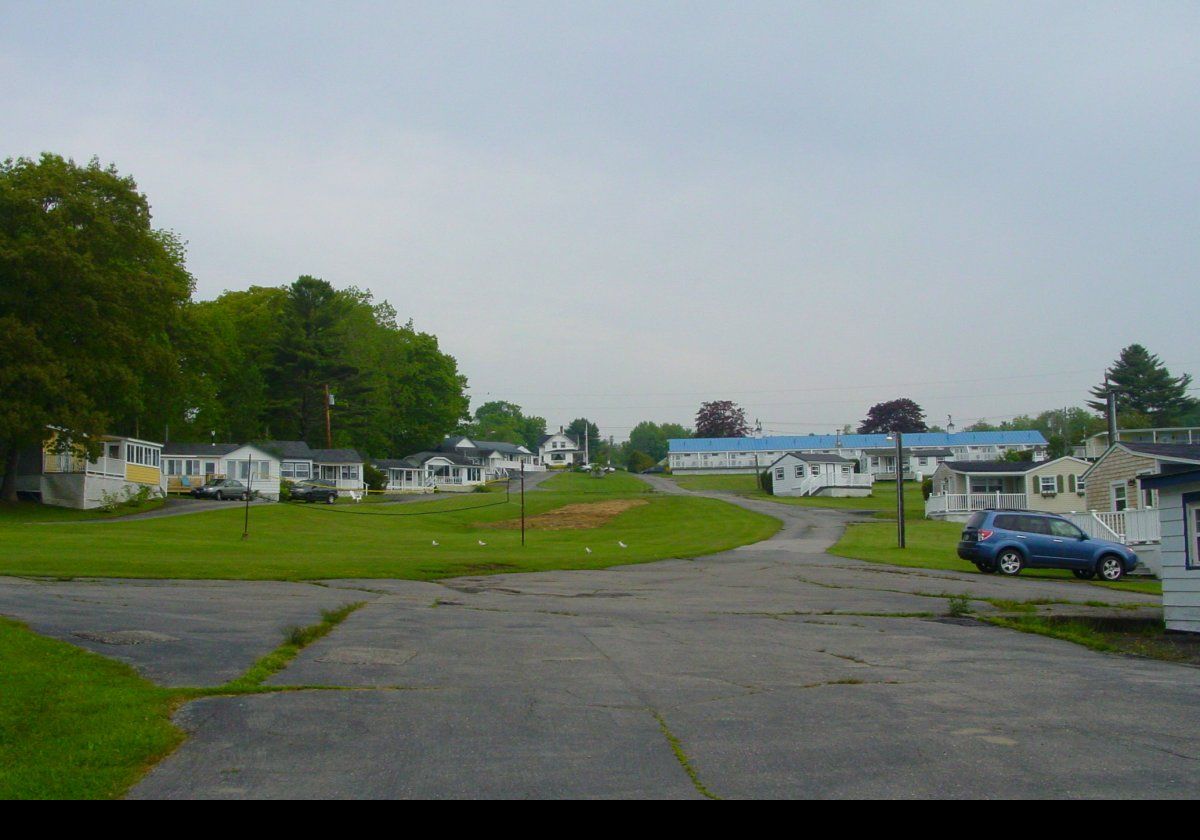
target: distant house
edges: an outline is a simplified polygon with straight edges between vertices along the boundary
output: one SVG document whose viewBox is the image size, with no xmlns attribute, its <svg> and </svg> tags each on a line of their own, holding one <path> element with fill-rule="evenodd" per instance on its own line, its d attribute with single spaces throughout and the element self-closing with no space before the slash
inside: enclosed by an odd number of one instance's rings
<svg viewBox="0 0 1200 840">
<path fill-rule="evenodd" d="M 300 481 L 308 481 L 314 477 L 313 451 L 305 441 L 288 441 L 264 441 L 257 443 L 259 447 L 274 454 L 280 461 L 280 475 L 283 480 L 295 482 Z"/>
<path fill-rule="evenodd" d="M 511 471 L 537 471 L 545 469 L 540 463 L 539 456 L 523 445 L 505 442 L 487 441 L 458 436 L 453 436 L 445 439 L 439 449 L 444 452 L 451 452 L 464 456 L 473 463 L 486 467 L 492 476 L 501 476 Z"/>
<path fill-rule="evenodd" d="M 364 475 L 364 458 L 355 449 L 312 449 L 313 478 L 334 484 L 343 495 L 362 490 L 365 486 Z"/>
<path fill-rule="evenodd" d="M 549 468 L 565 468 L 585 463 L 585 452 L 576 438 L 568 434 L 561 427 L 558 433 L 544 435 L 539 442 L 539 457 L 542 464 Z"/>
<path fill-rule="evenodd" d="M 835 455 L 807 453 L 788 453 L 771 464 L 772 492 L 778 496 L 807 496 L 862 497 L 871 495 L 874 477 L 855 472 L 856 461 Z"/>
<path fill-rule="evenodd" d="M 280 492 L 280 459 L 265 449 L 253 444 L 200 444 L 169 442 L 162 447 L 162 466 L 168 492 L 186 493 L 217 478 L 238 479 L 263 497 L 278 500 Z"/>
<path fill-rule="evenodd" d="M 972 512 L 992 508 L 1045 511 L 1062 513 L 1080 510 L 1083 505 L 1083 487 L 1081 477 L 1090 465 L 1085 461 L 1069 455 L 1053 460 L 1040 462 L 980 461 L 946 461 L 939 466 L 932 476 L 933 492 L 926 502 L 926 517 L 964 522 Z"/>
<path fill-rule="evenodd" d="M 64 451 L 58 451 L 61 439 L 67 432 L 52 429 L 43 448 L 34 447 L 20 453 L 16 481 L 17 492 L 47 504 L 75 508 L 89 509 L 103 506 L 107 496 L 123 497 L 148 488 L 156 495 L 165 491 L 161 467 L 162 444 L 128 437 L 106 435 L 99 439 L 100 453 L 95 459 L 88 459 L 83 445 L 67 445 Z"/>
<path fill-rule="evenodd" d="M 1160 474 L 1141 478 L 1142 488 L 1156 494 L 1161 505 L 1158 511 L 1161 533 L 1161 570 L 1164 619 L 1167 630 L 1200 632 L 1200 468 L 1185 468 L 1171 464 Z"/>
<path fill-rule="evenodd" d="M 1118 429 L 1116 441 L 1129 443 L 1176 444 L 1200 444 L 1200 427 L 1157 427 L 1144 429 Z M 1090 460 L 1096 460 L 1108 451 L 1110 444 L 1108 432 L 1106 431 L 1091 436 L 1075 449 L 1075 455 Z"/>
<path fill-rule="evenodd" d="M 424 451 L 399 459 L 380 459 L 372 463 L 387 475 L 387 490 L 395 492 L 432 492 L 436 490 L 443 492 L 470 491 L 488 480 L 487 467 L 474 462 L 466 456 L 453 452 Z"/>
<path fill-rule="evenodd" d="M 857 461 L 859 472 L 873 475 L 878 479 L 895 479 L 895 441 L 886 434 L 838 434 L 832 435 L 673 439 L 669 441 L 669 464 L 673 472 L 714 474 L 749 473 L 764 469 L 782 456 L 795 452 L 835 455 Z M 915 433 L 903 435 L 907 477 L 928 476 L 942 461 L 992 461 L 1001 459 L 1011 452 L 1028 452 L 1032 461 L 1041 461 L 1047 458 L 1048 443 L 1039 431 L 1014 430 L 1001 432 Z"/>
<path fill-rule="evenodd" d="M 1154 490 L 1141 485 L 1142 478 L 1164 472 L 1165 468 L 1200 466 L 1200 442 L 1192 444 L 1175 444 L 1120 441 L 1109 449 L 1092 464 L 1083 477 L 1086 483 L 1086 509 L 1093 511 L 1109 511 L 1142 510 L 1158 507 Z"/>
<path fill-rule="evenodd" d="M 355 449 L 313 449 L 304 441 L 273 440 L 259 442 L 255 445 L 279 458 L 281 479 L 291 482 L 302 482 L 316 479 L 335 485 L 343 496 L 365 488 L 364 459 Z"/>
</svg>

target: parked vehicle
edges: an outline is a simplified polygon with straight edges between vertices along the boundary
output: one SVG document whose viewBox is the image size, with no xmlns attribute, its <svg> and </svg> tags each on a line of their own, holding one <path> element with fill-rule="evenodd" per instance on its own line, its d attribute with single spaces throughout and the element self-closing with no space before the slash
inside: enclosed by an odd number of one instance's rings
<svg viewBox="0 0 1200 840">
<path fill-rule="evenodd" d="M 189 494 L 198 499 L 213 499 L 219 501 L 227 499 L 235 499 L 244 501 L 248 498 L 249 490 L 247 486 L 240 481 L 232 479 L 216 479 L 200 487 L 194 488 Z"/>
<path fill-rule="evenodd" d="M 975 512 L 967 522 L 957 548 L 958 556 L 975 564 L 981 572 L 1015 576 L 1025 568 L 1069 569 L 1080 580 L 1098 578 L 1115 583 L 1139 565 L 1136 553 L 1120 543 L 1090 537 L 1072 523 L 1056 515 L 1032 511 L 989 510 Z"/>
<path fill-rule="evenodd" d="M 338 495 L 338 491 L 334 483 L 318 480 L 313 480 L 308 482 L 298 483 L 291 488 L 291 500 L 309 503 L 320 502 L 331 504 L 336 502 Z"/>
</svg>

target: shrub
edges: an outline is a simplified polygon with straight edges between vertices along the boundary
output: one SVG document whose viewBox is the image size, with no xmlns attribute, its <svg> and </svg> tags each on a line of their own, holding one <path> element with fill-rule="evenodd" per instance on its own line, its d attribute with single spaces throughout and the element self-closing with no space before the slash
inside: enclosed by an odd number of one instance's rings
<svg viewBox="0 0 1200 840">
<path fill-rule="evenodd" d="M 922 481 L 921 489 L 922 495 L 925 500 L 928 500 L 932 494 L 933 488 L 933 480 L 931 476 Z"/>
<path fill-rule="evenodd" d="M 375 491 L 382 491 L 386 489 L 387 481 L 386 474 L 371 464 L 368 463 L 364 465 L 363 477 L 368 489 Z"/>
</svg>

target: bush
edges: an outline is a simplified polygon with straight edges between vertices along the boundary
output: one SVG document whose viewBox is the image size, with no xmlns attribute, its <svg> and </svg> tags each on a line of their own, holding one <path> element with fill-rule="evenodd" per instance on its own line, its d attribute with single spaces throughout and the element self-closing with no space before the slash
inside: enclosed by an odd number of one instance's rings
<svg viewBox="0 0 1200 840">
<path fill-rule="evenodd" d="M 773 477 L 772 470 L 768 468 L 768 469 L 761 472 L 758 477 L 759 488 L 770 495 L 774 495 L 773 484 Z"/>
<path fill-rule="evenodd" d="M 923 479 L 921 489 L 922 495 L 925 500 L 928 500 L 932 494 L 933 490 L 933 481 L 932 477 Z"/>
<path fill-rule="evenodd" d="M 281 480 L 280 485 L 279 502 L 286 502 L 291 500 L 292 493 L 292 489 L 294 482 L 287 480 Z"/>
<path fill-rule="evenodd" d="M 370 463 L 364 464 L 363 476 L 368 489 L 375 491 L 382 491 L 386 489 L 387 481 L 387 476 L 380 470 Z"/>
</svg>

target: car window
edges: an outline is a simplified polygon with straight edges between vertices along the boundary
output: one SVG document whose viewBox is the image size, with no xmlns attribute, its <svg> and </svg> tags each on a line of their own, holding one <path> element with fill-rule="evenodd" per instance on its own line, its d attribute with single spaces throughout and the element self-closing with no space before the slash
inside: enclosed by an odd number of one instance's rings
<svg viewBox="0 0 1200 840">
<path fill-rule="evenodd" d="M 971 515 L 971 516 L 966 523 L 966 527 L 971 528 L 979 528 L 983 523 L 986 517 L 986 513 L 982 511 L 978 511 Z"/>
<path fill-rule="evenodd" d="M 1042 517 L 1030 516 L 1020 516 L 1021 528 L 1019 529 L 1030 533 L 1048 535 L 1050 534 L 1049 520 Z"/>
<path fill-rule="evenodd" d="M 994 526 L 999 529 L 1008 530 L 1024 530 L 1020 523 L 1021 517 L 1010 515 L 997 515 L 994 520 Z"/>
<path fill-rule="evenodd" d="M 1068 522 L 1062 520 L 1052 519 L 1048 519 L 1052 535 L 1059 537 L 1063 537 L 1073 539 L 1077 539 L 1081 534 L 1080 530 L 1075 526 Z"/>
</svg>

